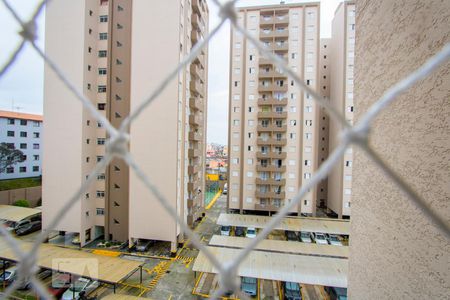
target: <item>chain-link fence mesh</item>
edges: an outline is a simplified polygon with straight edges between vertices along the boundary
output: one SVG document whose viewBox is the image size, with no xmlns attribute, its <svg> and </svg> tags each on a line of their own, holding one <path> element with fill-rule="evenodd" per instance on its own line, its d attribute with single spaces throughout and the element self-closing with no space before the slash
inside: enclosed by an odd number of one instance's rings
<svg viewBox="0 0 450 300">
<path fill-rule="evenodd" d="M 22 20 L 7 0 L 1 1 L 22 28 L 20 35 L 22 39 L 0 70 L 0 81 L 18 58 L 26 43 L 30 44 L 47 65 L 76 97 L 95 119 L 101 122 L 110 136 L 105 157 L 94 168 L 88 178 L 71 198 L 67 200 L 55 219 L 50 221 L 48 230 L 54 229 L 64 217 L 66 213 L 81 197 L 92 183 L 99 173 L 103 172 L 114 157 L 125 161 L 165 209 L 178 223 L 184 233 L 190 240 L 211 262 L 219 272 L 220 287 L 211 298 L 216 298 L 230 291 L 235 291 L 241 298 L 248 298 L 239 291 L 239 286 L 236 280 L 240 264 L 262 239 L 263 240 L 291 209 L 296 206 L 309 190 L 315 187 L 322 179 L 326 178 L 333 166 L 341 160 L 347 148 L 352 145 L 357 145 L 383 170 L 387 177 L 406 193 L 408 197 L 444 234 L 448 239 L 450 235 L 450 228 L 440 216 L 430 209 L 429 205 L 401 177 L 396 174 L 367 143 L 372 121 L 402 93 L 432 72 L 450 58 L 450 45 L 446 45 L 443 49 L 418 69 L 389 89 L 384 94 L 353 127 L 345 120 L 344 116 L 307 85 L 287 65 L 284 60 L 270 51 L 257 39 L 238 24 L 235 6 L 238 1 L 234 0 L 222 4 L 217 0 L 211 0 L 219 9 L 220 23 L 209 31 L 211 32 L 193 47 L 189 55 L 169 74 L 146 100 L 124 120 L 117 131 L 106 118 L 99 113 L 91 101 L 82 94 L 84 93 L 69 81 L 62 70 L 44 52 L 36 43 L 36 20 L 50 0 L 40 2 L 29 20 Z M 129 138 L 127 132 L 129 126 L 166 87 L 168 83 L 190 64 L 228 19 L 232 26 L 257 48 L 262 55 L 269 59 L 299 85 L 304 92 L 309 93 L 318 104 L 326 109 L 331 118 L 342 124 L 343 128 L 340 145 L 334 150 L 306 184 L 302 186 L 292 201 L 285 204 L 266 226 L 232 262 L 220 263 L 169 204 L 149 178 L 138 166 L 128 151 Z M 36 240 L 31 250 L 26 252 L 22 250 L 12 236 L 4 227 L 0 225 L 0 231 L 6 242 L 18 255 L 18 277 L 6 290 L 1 297 L 8 298 L 24 282 L 30 281 L 37 294 L 44 299 L 52 299 L 46 288 L 35 276 L 38 269 L 36 264 L 38 247 L 46 240 L 46 232 L 42 231 Z"/>
</svg>

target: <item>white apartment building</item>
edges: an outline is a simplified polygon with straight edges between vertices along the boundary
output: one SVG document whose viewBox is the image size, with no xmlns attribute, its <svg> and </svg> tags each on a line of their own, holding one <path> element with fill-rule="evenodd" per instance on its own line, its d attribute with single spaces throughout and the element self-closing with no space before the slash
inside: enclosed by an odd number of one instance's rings
<svg viewBox="0 0 450 300">
<path fill-rule="evenodd" d="M 229 176 L 228 209 L 240 212 L 252 212 L 273 213 L 296 195 L 300 187 L 308 181 L 318 166 L 322 156 L 319 150 L 319 137 L 328 138 L 319 132 L 323 126 L 319 107 L 309 94 L 303 92 L 299 86 L 268 59 L 260 55 L 256 48 L 232 28 L 231 35 L 229 129 Z M 302 3 L 238 8 L 238 22 L 261 41 L 270 50 L 284 59 L 290 68 L 313 89 L 320 92 L 319 65 L 320 41 L 320 3 Z M 311 190 L 290 213 L 301 215 L 315 215 L 318 198 L 318 187 Z M 322 190 L 321 197 L 327 194 Z"/>
<path fill-rule="evenodd" d="M 160 0 L 115 0 L 73 1 L 53 0 L 46 7 L 46 52 L 66 74 L 69 80 L 91 100 L 100 112 L 117 128 L 128 114 L 137 108 L 208 32 L 208 8 L 205 0 L 164 1 Z M 131 125 L 129 151 L 137 163 L 183 220 L 192 226 L 202 216 L 204 183 L 207 94 L 207 68 L 208 54 L 205 48 L 189 66 L 170 82 L 161 94 Z M 177 244 L 183 240 L 179 225 L 164 209 L 124 161 L 115 159 L 67 214 L 55 230 L 79 234 L 81 246 L 101 236 L 111 240 L 130 241 L 130 246 L 138 239 L 158 240 L 170 242 L 172 251 L 176 250 Z M 49 221 L 56 217 L 65 200 L 75 193 L 98 162 L 104 158 L 108 136 L 102 124 L 97 122 L 46 65 L 44 114 L 46 118 L 43 195 L 43 229 L 47 228 Z"/>
<path fill-rule="evenodd" d="M 354 75 L 355 47 L 355 2 L 343 2 L 337 7 L 332 24 L 332 37 L 330 43 L 331 74 L 330 75 L 330 97 L 332 104 L 338 111 L 344 115 L 346 120 L 353 125 L 354 104 L 353 99 Z M 349 218 L 351 214 L 352 184 L 352 173 L 353 157 L 352 148 L 349 148 L 345 154 L 344 158 L 334 167 L 328 178 L 328 199 L 327 206 L 329 211 L 339 218 Z M 339 123 L 330 118 L 330 151 L 334 150 L 340 142 L 339 137 L 342 127 Z"/>
<path fill-rule="evenodd" d="M 4 173 L 0 173 L 0 180 L 22 178 L 36 177 L 41 175 L 41 140 L 43 119 L 41 115 L 23 113 L 7 111 L 0 111 L 0 143 L 6 143 L 9 147 L 22 151 L 25 156 L 25 160 L 22 162 L 7 168 Z"/>
</svg>

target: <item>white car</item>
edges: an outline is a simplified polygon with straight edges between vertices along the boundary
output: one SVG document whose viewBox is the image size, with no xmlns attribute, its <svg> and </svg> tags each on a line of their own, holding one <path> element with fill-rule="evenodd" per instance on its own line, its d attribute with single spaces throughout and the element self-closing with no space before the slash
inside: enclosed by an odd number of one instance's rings
<svg viewBox="0 0 450 300">
<path fill-rule="evenodd" d="M 314 237 L 316 244 L 328 244 L 327 238 L 326 238 L 325 234 L 321 233 L 316 233 L 315 232 Z"/>
<path fill-rule="evenodd" d="M 340 239 L 337 235 L 329 235 L 328 238 L 329 243 L 332 245 L 339 246 L 343 246 L 343 245 Z"/>
<path fill-rule="evenodd" d="M 255 238 L 256 236 L 256 229 L 252 227 L 248 227 L 250 228 L 247 228 L 246 237 L 249 238 Z"/>
<path fill-rule="evenodd" d="M 79 299 L 79 294 L 84 291 L 87 296 L 90 292 L 91 292 L 97 288 L 98 288 L 99 284 L 97 281 L 93 281 L 86 278 L 80 278 L 70 285 L 70 286 L 62 296 L 61 300 L 68 300 Z"/>
<path fill-rule="evenodd" d="M 312 243 L 311 233 L 309 232 L 301 231 L 300 234 L 300 241 L 306 243 Z"/>
<path fill-rule="evenodd" d="M 221 230 L 220 231 L 222 236 L 230 236 L 231 228 L 231 226 L 221 226 Z"/>
</svg>

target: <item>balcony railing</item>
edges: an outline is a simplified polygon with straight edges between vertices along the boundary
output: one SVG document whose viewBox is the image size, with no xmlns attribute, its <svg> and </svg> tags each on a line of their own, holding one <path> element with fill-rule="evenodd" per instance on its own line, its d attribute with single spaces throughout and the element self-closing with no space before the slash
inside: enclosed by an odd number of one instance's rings
<svg viewBox="0 0 450 300">
<path fill-rule="evenodd" d="M 255 183 L 259 185 L 269 185 L 280 186 L 284 186 L 286 182 L 286 179 L 281 179 L 277 180 L 272 178 L 266 179 L 256 178 L 256 179 Z"/>
<path fill-rule="evenodd" d="M 286 98 L 280 99 L 270 98 L 262 99 L 264 98 L 259 98 L 257 103 L 259 104 L 257 105 L 272 105 L 283 106 L 288 104 L 288 99 Z"/>
<path fill-rule="evenodd" d="M 280 208 L 276 206 L 268 204 L 255 204 L 255 210 L 264 211 L 278 211 Z"/>
<path fill-rule="evenodd" d="M 277 30 L 273 31 L 273 32 L 272 36 L 275 37 L 288 37 L 289 35 L 289 31 L 285 29 L 283 30 Z"/>
<path fill-rule="evenodd" d="M 188 153 L 189 158 L 192 158 L 201 156 L 201 150 L 197 149 L 190 149 L 189 148 Z"/>
<path fill-rule="evenodd" d="M 281 192 L 277 193 L 272 191 L 268 192 L 255 191 L 255 196 L 258 198 L 263 198 L 280 199 L 284 199 L 285 197 L 285 192 Z"/>
<path fill-rule="evenodd" d="M 190 98 L 189 100 L 189 104 L 190 108 L 194 110 L 203 111 L 203 101 L 199 98 Z"/>
<path fill-rule="evenodd" d="M 278 112 L 274 111 L 276 112 L 258 112 L 257 116 L 259 117 L 257 118 L 264 118 L 262 119 L 271 118 L 286 118 L 287 116 L 287 112 Z"/>
<path fill-rule="evenodd" d="M 189 140 L 194 141 L 200 141 L 202 139 L 202 135 L 200 133 L 194 132 L 189 132 Z"/>
<path fill-rule="evenodd" d="M 286 170 L 286 166 L 282 166 L 268 165 L 267 166 L 257 165 L 256 168 L 257 172 L 285 172 Z"/>
<path fill-rule="evenodd" d="M 278 126 L 274 124 L 272 125 L 265 126 L 259 125 L 257 127 L 257 131 L 260 132 L 286 132 L 287 130 L 287 125 Z"/>
<path fill-rule="evenodd" d="M 195 115 L 190 115 L 189 118 L 189 123 L 192 125 L 202 125 L 202 117 Z"/>
</svg>

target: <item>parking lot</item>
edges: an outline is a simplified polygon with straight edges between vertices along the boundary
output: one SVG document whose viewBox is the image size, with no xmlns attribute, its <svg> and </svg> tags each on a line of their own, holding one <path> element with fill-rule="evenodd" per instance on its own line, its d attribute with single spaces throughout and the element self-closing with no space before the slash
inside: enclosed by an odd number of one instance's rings
<svg viewBox="0 0 450 300">
<path fill-rule="evenodd" d="M 187 241 L 184 246 L 180 249 L 175 257 L 170 257 L 169 246 L 162 243 L 158 243 L 145 252 L 133 253 L 105 250 L 92 244 L 81 251 L 93 252 L 97 255 L 116 255 L 124 259 L 137 261 L 142 263 L 142 277 L 139 269 L 129 277 L 121 281 L 116 287 L 115 292 L 112 285 L 102 284 L 90 293 L 90 297 L 96 296 L 100 299 L 110 295 L 124 295 L 155 299 L 200 299 L 212 294 L 218 288 L 216 275 L 205 273 L 195 276 L 192 270 L 194 261 L 198 254 L 198 250 Z M 221 196 L 207 212 L 205 216 L 196 227 L 195 231 L 204 243 L 208 244 L 214 235 L 220 235 L 220 225 L 215 224 L 220 214 L 226 212 L 226 196 Z M 257 299 L 280 299 L 280 282 L 268 280 L 257 280 Z M 322 286 L 302 285 L 301 293 L 304 299 L 327 299 L 327 295 Z M 55 237 L 49 244 L 64 245 L 70 248 L 79 248 L 70 243 L 71 237 Z M 14 295 L 20 299 L 36 299 L 35 292 L 31 291 L 17 291 Z M 268 238 L 274 240 L 286 240 L 285 233 L 281 230 L 274 230 Z M 22 240 L 32 242 L 37 233 L 32 234 L 21 237 Z M 44 284 L 51 285 L 51 277 L 43 279 Z"/>
</svg>

